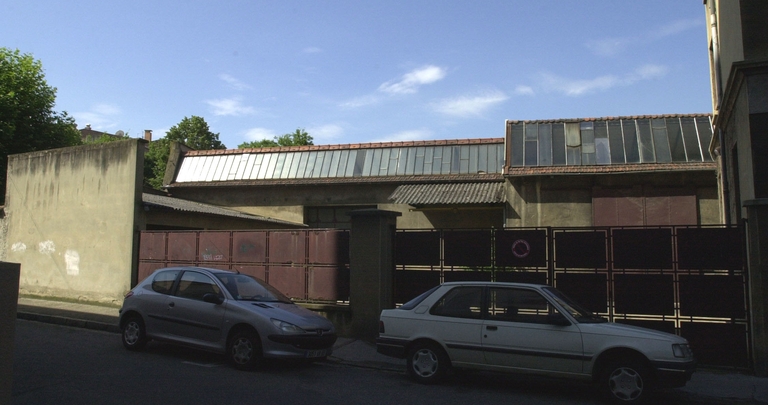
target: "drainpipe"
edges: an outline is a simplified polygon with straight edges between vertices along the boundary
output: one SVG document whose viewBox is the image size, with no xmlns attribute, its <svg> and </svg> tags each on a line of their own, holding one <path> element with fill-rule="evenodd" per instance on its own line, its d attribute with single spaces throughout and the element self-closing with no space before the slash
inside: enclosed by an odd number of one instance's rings
<svg viewBox="0 0 768 405">
<path fill-rule="evenodd" d="M 721 106 L 722 94 L 722 87 L 721 83 L 722 73 L 720 64 L 719 41 L 715 0 L 709 0 L 707 3 L 709 14 L 713 59 L 715 94 L 715 112 L 719 112 Z M 719 151 L 721 180 L 723 187 L 722 191 L 724 198 L 723 197 L 724 222 L 730 225 L 731 220 L 729 190 L 727 162 L 727 149 L 725 143 L 724 131 L 718 125 L 717 132 L 717 138 L 720 145 L 720 153 Z"/>
</svg>

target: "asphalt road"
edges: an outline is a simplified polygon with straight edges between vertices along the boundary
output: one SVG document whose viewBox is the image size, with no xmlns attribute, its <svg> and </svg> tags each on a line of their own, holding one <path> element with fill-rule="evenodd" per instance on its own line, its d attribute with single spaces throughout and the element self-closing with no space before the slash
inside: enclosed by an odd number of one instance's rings
<svg viewBox="0 0 768 405">
<path fill-rule="evenodd" d="M 152 342 L 141 352 L 129 352 L 123 348 L 116 334 L 21 320 L 17 320 L 16 330 L 12 403 L 16 405 L 29 404 L 307 404 L 315 405 L 364 404 L 419 404 L 591 404 L 602 403 L 589 385 L 550 379 L 522 379 L 483 373 L 463 373 L 452 376 L 447 383 L 436 386 L 425 386 L 413 383 L 403 374 L 325 362 L 306 365 L 271 362 L 255 372 L 240 372 L 226 365 L 223 356 Z"/>
</svg>

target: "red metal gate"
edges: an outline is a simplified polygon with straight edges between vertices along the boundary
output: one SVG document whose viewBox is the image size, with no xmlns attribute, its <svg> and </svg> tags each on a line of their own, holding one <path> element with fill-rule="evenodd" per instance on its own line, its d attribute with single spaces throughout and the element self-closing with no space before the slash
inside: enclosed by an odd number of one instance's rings
<svg viewBox="0 0 768 405">
<path fill-rule="evenodd" d="M 301 300 L 330 302 L 349 301 L 349 232 L 344 230 L 314 229 L 310 230 L 234 231 L 143 231 L 140 238 L 139 269 L 137 283 L 159 268 L 177 266 L 198 266 L 232 270 L 251 275 L 266 281 L 290 297 Z"/>
</svg>

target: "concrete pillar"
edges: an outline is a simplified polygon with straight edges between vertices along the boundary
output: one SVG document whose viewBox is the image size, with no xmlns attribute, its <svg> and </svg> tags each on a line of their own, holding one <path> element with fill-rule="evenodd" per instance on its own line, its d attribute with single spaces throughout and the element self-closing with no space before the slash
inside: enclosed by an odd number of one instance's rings
<svg viewBox="0 0 768 405">
<path fill-rule="evenodd" d="M 15 330 L 17 314 L 20 268 L 20 264 L 12 263 L 0 262 L 0 329 L 3 333 L 0 333 L 0 405 L 11 404 L 11 398 L 13 375 L 13 365 Z"/>
<path fill-rule="evenodd" d="M 743 202 L 747 212 L 747 235 L 748 269 L 750 292 L 751 326 L 753 349 L 753 359 L 755 374 L 762 377 L 768 377 L 768 199 L 757 199 Z"/>
<path fill-rule="evenodd" d="M 352 315 L 352 337 L 373 340 L 378 334 L 378 322 L 381 309 L 394 308 L 394 243 L 396 219 L 401 213 L 374 209 L 350 211 L 351 220 L 350 241 L 350 307 Z"/>
</svg>

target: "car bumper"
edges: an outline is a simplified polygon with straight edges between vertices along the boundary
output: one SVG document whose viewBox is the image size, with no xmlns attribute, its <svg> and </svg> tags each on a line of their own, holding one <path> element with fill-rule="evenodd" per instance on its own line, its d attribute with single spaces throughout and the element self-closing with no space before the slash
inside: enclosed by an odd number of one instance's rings
<svg viewBox="0 0 768 405">
<path fill-rule="evenodd" d="M 404 358 L 406 357 L 408 341 L 400 339 L 384 338 L 378 337 L 376 341 L 377 352 L 391 357 L 400 358 Z"/>
<path fill-rule="evenodd" d="M 679 362 L 654 362 L 653 365 L 654 366 L 658 382 L 661 386 L 669 388 L 675 388 L 684 386 L 691 378 L 696 368 L 697 363 L 695 359 L 690 361 L 678 363 Z"/>
<path fill-rule="evenodd" d="M 268 342 L 264 342 L 263 353 L 264 357 L 277 358 L 309 359 L 316 358 L 323 358 L 332 354 L 333 345 L 337 339 L 335 332 L 321 335 L 268 335 Z"/>
</svg>

